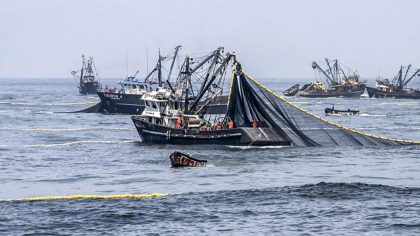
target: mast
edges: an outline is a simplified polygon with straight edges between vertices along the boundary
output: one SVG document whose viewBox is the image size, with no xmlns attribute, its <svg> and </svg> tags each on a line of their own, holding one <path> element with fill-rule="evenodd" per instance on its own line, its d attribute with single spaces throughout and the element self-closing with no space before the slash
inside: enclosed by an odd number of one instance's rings
<svg viewBox="0 0 420 236">
<path fill-rule="evenodd" d="M 404 78 L 402 80 L 402 86 L 404 86 L 406 84 L 405 81 L 407 77 L 409 71 L 411 67 L 411 64 L 409 65 L 408 66 L 405 73 Z"/>
<path fill-rule="evenodd" d="M 331 75 L 333 79 L 333 83 L 334 85 L 337 81 L 338 83 L 337 78 L 335 78 L 334 74 L 330 65 L 328 58 L 325 59 L 325 60 L 327 64 Z"/>
<path fill-rule="evenodd" d="M 85 57 L 83 53 L 82 56 L 82 66 L 80 78 L 80 82 L 83 82 L 84 71 L 85 67 Z"/>
<path fill-rule="evenodd" d="M 161 72 L 162 64 L 162 60 L 165 58 L 160 55 L 160 49 L 159 51 L 159 55 L 157 63 L 154 69 L 149 73 L 147 75 L 144 80 L 144 82 L 147 82 L 150 77 L 157 71 L 158 71 L 158 83 L 160 88 L 162 85 L 162 70 Z"/>
<path fill-rule="evenodd" d="M 185 91 L 184 106 L 184 112 L 187 112 L 189 100 L 188 95 L 189 97 L 189 92 L 188 85 L 192 83 L 189 83 L 191 73 L 190 72 L 190 58 L 187 56 L 185 60 L 185 65 L 184 69 L 185 69 L 184 73 L 187 75 L 182 82 L 185 87 Z"/>
<path fill-rule="evenodd" d="M 333 82 L 333 81 L 329 75 L 315 62 L 312 62 L 312 67 L 313 69 L 317 69 L 322 72 L 327 79 Z"/>
<path fill-rule="evenodd" d="M 403 86 L 406 86 L 415 76 L 419 75 L 420 71 L 420 69 L 417 69 L 415 73 L 405 82 Z"/>
<path fill-rule="evenodd" d="M 177 79 L 176 83 L 177 85 L 185 80 L 201 67 L 207 62 L 214 56 L 215 52 L 213 52 L 192 69 L 189 66 L 189 62 L 190 58 L 187 56 L 185 60 L 184 59 L 183 69 L 188 62 L 188 70 L 185 70 L 180 72 L 180 76 Z"/>
<path fill-rule="evenodd" d="M 182 46 L 180 45 L 176 47 L 175 50 L 174 54 L 170 68 L 167 79 L 168 82 L 170 79 L 170 78 L 174 64 L 179 50 L 179 48 Z"/>
<path fill-rule="evenodd" d="M 210 79 L 203 89 L 204 90 L 201 90 L 194 102 L 191 106 L 187 113 L 187 114 L 194 110 L 197 106 L 199 102 L 209 88 L 213 83 L 217 76 L 222 73 L 228 64 L 230 60 L 234 57 L 234 54 L 232 54 L 228 53 L 226 58 L 225 58 L 221 64 L 217 69 L 212 75 Z"/>
<path fill-rule="evenodd" d="M 160 53 L 160 48 L 159 50 L 159 57 L 157 65 L 158 77 L 158 83 L 159 87 L 162 87 L 162 57 Z"/>
<path fill-rule="evenodd" d="M 398 73 L 397 86 L 400 90 L 402 87 L 402 73 L 403 67 L 402 64 Z"/>
<path fill-rule="evenodd" d="M 207 71 L 205 78 L 199 91 L 200 94 L 203 90 L 205 85 L 206 84 L 211 72 L 216 64 L 219 58 L 220 54 L 220 53 L 223 49 L 223 47 L 220 47 L 216 50 L 215 50 L 212 63 L 211 64 Z"/>
</svg>

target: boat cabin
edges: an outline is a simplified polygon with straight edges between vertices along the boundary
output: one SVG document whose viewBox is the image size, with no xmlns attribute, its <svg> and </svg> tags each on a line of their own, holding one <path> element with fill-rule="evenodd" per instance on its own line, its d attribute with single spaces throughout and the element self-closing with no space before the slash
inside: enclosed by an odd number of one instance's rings
<svg viewBox="0 0 420 236">
<path fill-rule="evenodd" d="M 145 108 L 141 116 L 145 120 L 151 123 L 158 124 L 162 124 L 166 123 L 163 118 L 162 114 L 170 113 L 168 110 L 168 104 L 170 93 L 170 92 L 165 89 L 159 89 L 156 91 L 148 92 L 143 95 L 142 99 L 145 105 Z"/>
<path fill-rule="evenodd" d="M 96 82 L 97 82 L 95 79 L 95 77 L 91 75 L 87 75 L 89 76 L 83 76 L 82 81 L 83 83 Z"/>
<path fill-rule="evenodd" d="M 149 89 L 149 87 L 147 83 L 143 82 L 133 81 L 122 80 L 118 83 L 121 85 L 121 93 L 132 94 L 142 94 L 146 93 Z"/>
<path fill-rule="evenodd" d="M 380 77 L 376 79 L 376 88 L 381 91 L 388 92 L 395 92 L 395 88 L 393 84 L 390 83 L 388 79 L 385 79 Z"/>
</svg>

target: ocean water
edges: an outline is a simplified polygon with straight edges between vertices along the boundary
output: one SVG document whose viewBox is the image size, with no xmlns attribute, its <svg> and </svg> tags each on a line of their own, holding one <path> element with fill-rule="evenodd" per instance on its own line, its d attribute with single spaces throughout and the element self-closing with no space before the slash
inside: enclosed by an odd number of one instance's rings
<svg viewBox="0 0 420 236">
<path fill-rule="evenodd" d="M 63 113 L 79 110 L 95 104 L 99 99 L 94 95 L 79 95 L 75 80 L 69 79 L 0 79 L 0 235 L 156 235 L 160 234 L 179 235 L 261 234 L 268 235 L 420 235 L 420 146 L 376 148 L 319 148 L 255 147 L 148 145 L 142 144 L 129 115 L 113 115 L 78 113 Z M 352 108 L 361 110 L 360 116 L 325 117 L 327 119 L 369 133 L 398 138 L 420 140 L 420 100 L 371 99 L 363 97 L 358 99 L 333 98 L 329 99 L 290 98 L 292 102 L 321 116 L 325 108 L 334 104 L 335 108 Z M 87 194 L 106 195 L 123 194 L 164 193 L 168 196 L 139 199 L 78 199 L 35 201 L 17 200 L 22 198 L 60 195 L 82 195 Z M 186 152 L 198 158 L 208 160 L 209 165 L 204 168 L 170 169 L 169 154 L 176 150 Z M 278 79 L 260 79 L 261 83 L 278 92 L 294 84 Z"/>
</svg>

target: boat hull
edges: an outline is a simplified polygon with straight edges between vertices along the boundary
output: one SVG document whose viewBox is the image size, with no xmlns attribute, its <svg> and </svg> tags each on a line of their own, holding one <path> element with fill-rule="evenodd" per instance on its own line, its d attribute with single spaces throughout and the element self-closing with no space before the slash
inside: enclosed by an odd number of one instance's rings
<svg viewBox="0 0 420 236">
<path fill-rule="evenodd" d="M 78 89 L 79 87 L 79 93 L 82 94 L 95 94 L 100 88 L 100 84 L 97 82 L 85 82 L 87 83 L 83 83 L 79 84 Z"/>
<path fill-rule="evenodd" d="M 298 96 L 302 97 L 313 98 L 324 98 L 337 97 L 341 97 L 354 98 L 359 97 L 364 93 L 365 87 L 366 86 L 361 86 L 360 88 L 356 90 L 346 91 L 339 91 L 319 92 L 304 92 L 298 93 Z"/>
<path fill-rule="evenodd" d="M 179 167 L 205 167 L 207 164 L 207 160 L 202 160 L 196 159 L 192 157 L 187 154 L 176 151 L 172 153 L 169 158 L 171 162 L 171 166 L 174 168 Z"/>
<path fill-rule="evenodd" d="M 290 146 L 291 144 L 290 140 L 286 137 L 282 137 L 277 134 L 275 134 L 268 128 L 239 128 L 216 130 L 210 130 L 202 131 L 194 129 L 185 129 L 173 128 L 161 125 L 153 124 L 149 122 L 142 120 L 142 118 L 137 116 L 132 116 L 133 122 L 141 138 L 144 143 L 170 144 L 181 145 L 204 144 L 231 145 L 242 145 L 265 146 Z"/>
<path fill-rule="evenodd" d="M 325 110 L 325 114 L 328 115 L 357 115 L 359 114 L 359 110 L 349 110 L 351 109 L 345 110 L 337 110 L 329 108 L 326 108 Z"/>
<path fill-rule="evenodd" d="M 101 100 L 102 105 L 104 110 L 109 113 L 114 113 L 131 114 L 135 115 L 136 114 L 141 114 L 145 108 L 144 100 L 141 101 L 142 95 L 138 94 L 128 94 L 108 92 L 97 92 L 97 94 Z"/>
<path fill-rule="evenodd" d="M 285 96 L 295 96 L 299 91 L 299 84 L 296 84 L 291 87 L 285 90 L 283 93 Z"/>
<path fill-rule="evenodd" d="M 369 96 L 369 98 L 392 98 L 411 99 L 420 99 L 420 92 L 407 93 L 405 92 L 390 92 L 382 91 L 372 87 L 368 87 L 366 88 Z"/>
</svg>

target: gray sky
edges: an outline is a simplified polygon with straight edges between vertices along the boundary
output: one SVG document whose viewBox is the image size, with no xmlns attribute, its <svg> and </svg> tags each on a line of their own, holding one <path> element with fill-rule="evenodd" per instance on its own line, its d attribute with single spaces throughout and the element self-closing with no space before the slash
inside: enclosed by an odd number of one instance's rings
<svg viewBox="0 0 420 236">
<path fill-rule="evenodd" d="M 146 52 L 149 51 L 149 68 L 154 64 L 156 53 L 159 48 L 165 53 L 169 53 L 178 43 L 183 45 L 183 53 L 194 53 L 211 51 L 218 46 L 223 46 L 228 50 L 236 52 L 246 71 L 257 77 L 301 78 L 315 77 L 310 65 L 313 60 L 319 61 L 325 58 L 338 58 L 346 65 L 358 71 L 362 77 L 391 76 L 396 73 L 399 65 L 410 63 L 420 68 L 420 1 L 358 0 L 351 1 L 325 0 L 284 0 L 280 1 L 258 0 L 251 1 L 241 0 L 212 0 L 208 1 L 190 0 L 179 1 L 139 0 L 0 0 L 0 77 L 70 77 L 70 71 L 80 67 L 82 53 L 93 56 L 101 77 L 120 77 L 126 74 L 125 58 L 128 51 L 129 71 L 133 72 L 139 68 L 144 75 L 146 68 Z"/>
</svg>

